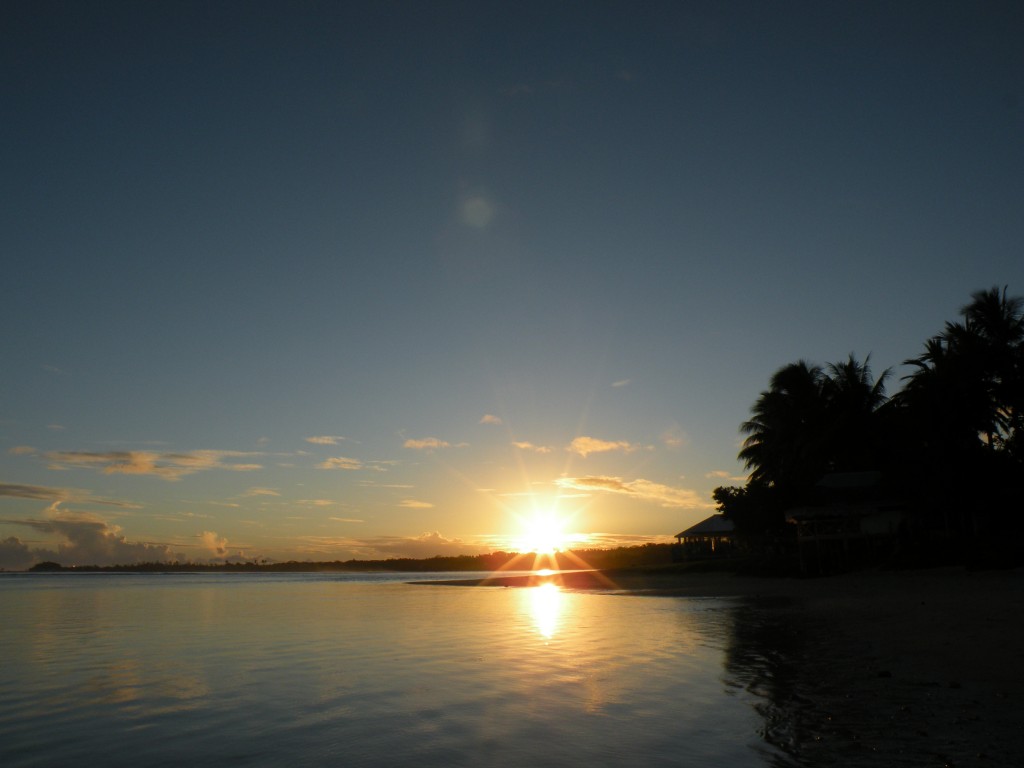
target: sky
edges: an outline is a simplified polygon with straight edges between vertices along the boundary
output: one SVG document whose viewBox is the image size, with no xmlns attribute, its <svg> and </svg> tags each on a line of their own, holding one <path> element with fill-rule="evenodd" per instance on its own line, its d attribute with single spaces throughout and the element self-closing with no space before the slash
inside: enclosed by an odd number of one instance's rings
<svg viewBox="0 0 1024 768">
<path fill-rule="evenodd" d="M 0 243 L 4 289 L 0 309 L 0 568 L 18 569 L 49 558 L 67 565 L 166 559 L 332 560 L 462 554 L 523 547 L 531 519 L 549 515 L 577 547 L 661 542 L 712 513 L 715 486 L 744 483 L 739 427 L 775 369 L 800 359 L 824 363 L 869 356 L 875 374 L 892 367 L 889 391 L 897 391 L 904 366 L 978 290 L 999 286 L 1024 295 L 1024 6 L 1016 2 L 92 2 L 7 1 L 0 6 Z"/>
</svg>

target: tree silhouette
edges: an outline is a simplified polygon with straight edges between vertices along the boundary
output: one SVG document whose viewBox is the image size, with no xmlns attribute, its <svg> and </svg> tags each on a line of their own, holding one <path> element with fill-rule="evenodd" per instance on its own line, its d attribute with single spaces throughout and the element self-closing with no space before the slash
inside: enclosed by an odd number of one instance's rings
<svg viewBox="0 0 1024 768">
<path fill-rule="evenodd" d="M 811 486 L 827 472 L 873 469 L 877 462 L 876 412 L 886 402 L 885 385 L 889 370 L 874 381 L 869 364 L 870 355 L 862 364 L 851 354 L 845 362 L 828 364 L 824 369 L 801 360 L 783 367 L 772 376 L 769 389 L 761 394 L 753 406 L 751 419 L 741 424 L 741 431 L 747 435 L 739 455 L 751 473 L 751 482 L 772 486 L 787 494 L 797 493 Z"/>
<path fill-rule="evenodd" d="M 751 408 L 751 417 L 739 427 L 745 438 L 738 457 L 751 472 L 745 488 L 718 488 L 713 495 L 720 509 L 742 529 L 745 521 L 761 526 L 781 525 L 783 509 L 813 500 L 813 486 L 827 473 L 882 469 L 889 478 L 886 488 L 911 502 L 911 507 L 932 520 L 942 520 L 947 533 L 974 535 L 996 523 L 1004 529 L 1024 528 L 1024 517 L 1013 513 L 1024 493 L 1024 298 L 1008 296 L 1006 288 L 976 291 L 956 322 L 947 322 L 942 332 L 926 340 L 922 354 L 903 362 L 914 370 L 903 378 L 903 388 L 889 400 L 885 392 L 888 370 L 875 379 L 869 366 L 870 355 L 861 363 L 855 357 L 823 367 L 801 360 L 778 369 Z"/>
</svg>

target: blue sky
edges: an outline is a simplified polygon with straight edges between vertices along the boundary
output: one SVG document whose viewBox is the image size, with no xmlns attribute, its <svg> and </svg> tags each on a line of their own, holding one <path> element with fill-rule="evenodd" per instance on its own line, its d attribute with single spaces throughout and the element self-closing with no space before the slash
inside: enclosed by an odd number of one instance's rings
<svg viewBox="0 0 1024 768">
<path fill-rule="evenodd" d="M 0 67 L 5 119 L 0 122 L 0 237 L 5 277 L 0 394 L 0 567 L 21 567 L 49 556 L 70 564 L 160 557 L 318 559 L 474 552 L 514 544 L 524 517 L 552 508 L 592 544 L 661 540 L 709 514 L 713 487 L 742 481 L 738 427 L 775 368 L 801 358 L 821 363 L 870 354 L 876 373 L 912 357 L 977 290 L 997 285 L 1024 294 L 1024 52 L 1024 12 L 1018 3 L 411 3 L 8 3 L 0 11 Z"/>
</svg>

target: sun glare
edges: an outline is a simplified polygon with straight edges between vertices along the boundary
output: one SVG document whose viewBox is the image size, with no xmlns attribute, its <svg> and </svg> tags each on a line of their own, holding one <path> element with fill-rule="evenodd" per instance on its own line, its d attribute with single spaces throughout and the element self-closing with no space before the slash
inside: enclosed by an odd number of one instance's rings
<svg viewBox="0 0 1024 768">
<path fill-rule="evenodd" d="M 530 601 L 530 609 L 536 629 L 545 639 L 550 640 L 557 631 L 560 616 L 562 609 L 562 592 L 554 585 L 549 583 L 528 590 Z"/>
<path fill-rule="evenodd" d="M 537 511 L 532 516 L 521 520 L 523 531 L 517 541 L 517 548 L 523 552 L 531 552 L 541 555 L 551 555 L 568 547 L 571 538 L 564 530 L 566 521 L 550 511 Z"/>
</svg>

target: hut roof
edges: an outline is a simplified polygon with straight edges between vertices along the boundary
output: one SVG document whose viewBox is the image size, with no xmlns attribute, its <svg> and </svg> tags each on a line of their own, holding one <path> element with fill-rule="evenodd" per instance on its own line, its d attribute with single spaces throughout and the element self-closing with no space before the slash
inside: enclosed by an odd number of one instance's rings
<svg viewBox="0 0 1024 768">
<path fill-rule="evenodd" d="M 727 519 L 721 514 L 716 514 L 677 534 L 675 538 L 695 536 L 712 536 L 728 534 L 734 532 L 734 525 L 732 521 Z"/>
</svg>

